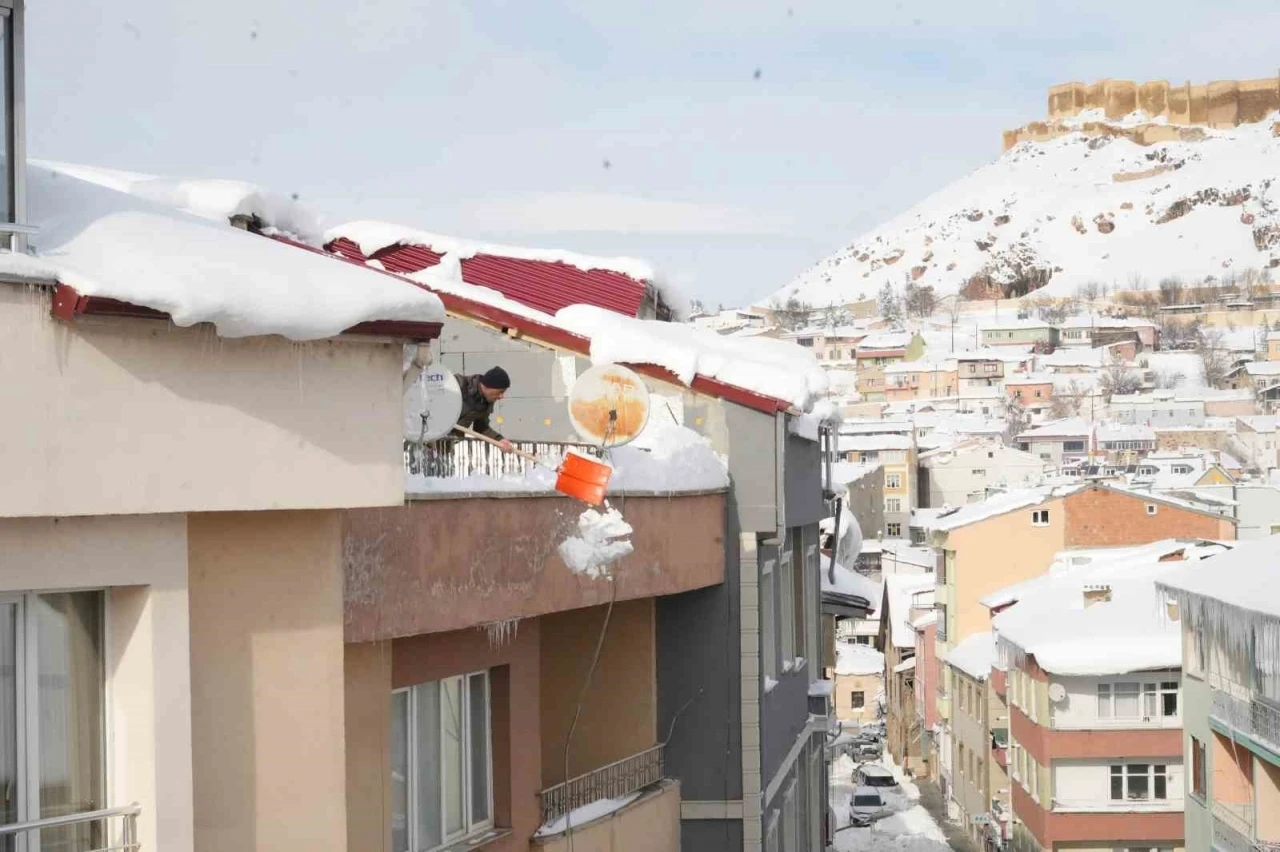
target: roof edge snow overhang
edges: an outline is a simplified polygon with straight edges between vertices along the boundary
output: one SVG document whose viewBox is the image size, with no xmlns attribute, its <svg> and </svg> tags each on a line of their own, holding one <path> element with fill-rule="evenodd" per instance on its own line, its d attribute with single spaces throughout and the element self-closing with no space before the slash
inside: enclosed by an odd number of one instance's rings
<svg viewBox="0 0 1280 852">
<path fill-rule="evenodd" d="M 523 338 L 586 356 L 590 353 L 590 340 L 561 328 L 465 297 L 435 290 L 417 281 L 387 270 L 369 266 L 354 259 L 332 253 L 280 235 L 272 235 L 272 239 L 340 261 L 375 271 L 428 290 L 440 298 L 447 312 L 467 319 L 484 321 L 499 328 L 510 337 Z M 643 364 L 625 364 L 628 368 L 658 380 L 688 387 L 693 390 L 769 414 L 791 410 L 793 406 L 787 402 L 698 374 L 687 385 L 669 370 L 655 365 Z"/>
<path fill-rule="evenodd" d="M 52 310 L 53 317 L 69 322 L 80 316 L 92 316 L 163 320 L 172 321 L 172 317 L 166 312 L 106 297 L 82 295 L 72 286 L 58 282 L 54 287 Z M 362 335 L 395 338 L 419 342 L 431 341 L 438 338 L 442 329 L 442 323 L 398 320 L 375 320 L 360 323 L 343 331 L 340 335 Z"/>
</svg>

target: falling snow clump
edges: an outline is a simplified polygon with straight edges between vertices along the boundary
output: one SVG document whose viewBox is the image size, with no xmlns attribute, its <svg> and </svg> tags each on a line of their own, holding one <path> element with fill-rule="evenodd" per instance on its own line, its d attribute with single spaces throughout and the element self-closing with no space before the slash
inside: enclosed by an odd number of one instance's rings
<svg viewBox="0 0 1280 852">
<path fill-rule="evenodd" d="M 606 505 L 604 513 L 589 508 L 579 516 L 577 535 L 568 538 L 560 544 L 558 551 L 565 564 L 575 573 L 584 574 L 592 578 L 599 578 L 608 575 L 608 567 L 614 562 L 632 552 L 634 547 L 628 537 L 634 530 L 622 517 L 620 512 Z"/>
</svg>

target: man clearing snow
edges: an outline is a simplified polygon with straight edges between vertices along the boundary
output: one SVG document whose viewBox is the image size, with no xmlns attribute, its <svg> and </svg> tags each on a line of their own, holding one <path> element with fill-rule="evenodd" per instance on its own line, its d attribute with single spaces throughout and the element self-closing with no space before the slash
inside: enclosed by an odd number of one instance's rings
<svg viewBox="0 0 1280 852">
<path fill-rule="evenodd" d="M 494 403 L 503 398 L 511 383 L 507 372 L 501 367 L 496 366 L 484 373 L 457 377 L 462 397 L 462 408 L 457 423 L 498 441 L 501 449 L 509 452 L 512 448 L 512 443 L 489 425 Z"/>
</svg>

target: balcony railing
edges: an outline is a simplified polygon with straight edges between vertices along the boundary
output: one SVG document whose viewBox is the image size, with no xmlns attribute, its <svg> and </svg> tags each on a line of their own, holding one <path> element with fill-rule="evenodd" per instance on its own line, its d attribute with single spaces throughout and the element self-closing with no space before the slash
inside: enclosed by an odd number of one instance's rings
<svg viewBox="0 0 1280 852">
<path fill-rule="evenodd" d="M 596 801 L 624 796 L 656 783 L 664 777 L 664 746 L 659 745 L 543 790 L 540 794 L 543 825 L 573 810 Z"/>
<path fill-rule="evenodd" d="M 1122 800 L 1098 799 L 1065 800 L 1055 797 L 1052 801 L 1052 811 L 1063 813 L 1105 813 L 1128 812 L 1156 813 L 1163 812 L 1182 812 L 1181 800 L 1127 799 Z"/>
<path fill-rule="evenodd" d="M 1252 804 L 1246 803 L 1233 803 L 1214 801 L 1211 806 L 1214 819 L 1213 833 L 1214 845 L 1228 852 L 1253 852 L 1253 827 L 1254 817 Z"/>
<path fill-rule="evenodd" d="M 42 831 L 46 833 L 43 843 L 48 844 L 56 838 L 56 848 L 85 852 L 137 852 L 140 848 L 137 832 L 137 818 L 142 809 L 137 803 L 126 806 L 83 812 L 0 826 L 0 847 L 11 848 L 9 838 L 24 837 L 37 838 Z M 28 848 L 35 845 L 35 841 L 28 841 Z"/>
<path fill-rule="evenodd" d="M 1242 698 L 1222 690 L 1214 689 L 1212 693 L 1210 714 L 1220 721 L 1251 738 L 1262 742 L 1280 753 L 1280 708 L 1258 697 Z"/>
<path fill-rule="evenodd" d="M 472 439 L 446 439 L 428 442 L 404 441 L 405 468 L 412 474 L 433 478 L 457 478 L 475 476 L 497 478 L 522 476 L 535 466 L 531 461 L 513 453 L 508 453 L 486 442 Z M 527 442 L 515 441 L 513 447 L 545 460 L 553 469 L 569 449 L 597 457 L 601 455 L 599 447 L 582 443 L 562 442 Z"/>
<path fill-rule="evenodd" d="M 1107 730 L 1180 729 L 1183 725 L 1181 717 L 1156 715 L 1125 718 L 1109 718 L 1065 719 L 1054 716 L 1050 720 L 1050 729 L 1069 731 L 1074 730 Z"/>
</svg>

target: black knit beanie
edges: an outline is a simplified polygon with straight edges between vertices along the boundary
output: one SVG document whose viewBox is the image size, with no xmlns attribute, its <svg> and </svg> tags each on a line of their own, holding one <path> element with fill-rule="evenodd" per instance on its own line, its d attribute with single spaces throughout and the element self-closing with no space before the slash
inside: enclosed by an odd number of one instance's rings
<svg viewBox="0 0 1280 852">
<path fill-rule="evenodd" d="M 510 388 L 510 379 L 506 371 L 501 367 L 495 366 L 482 375 L 481 382 L 486 388 L 505 390 Z"/>
</svg>

